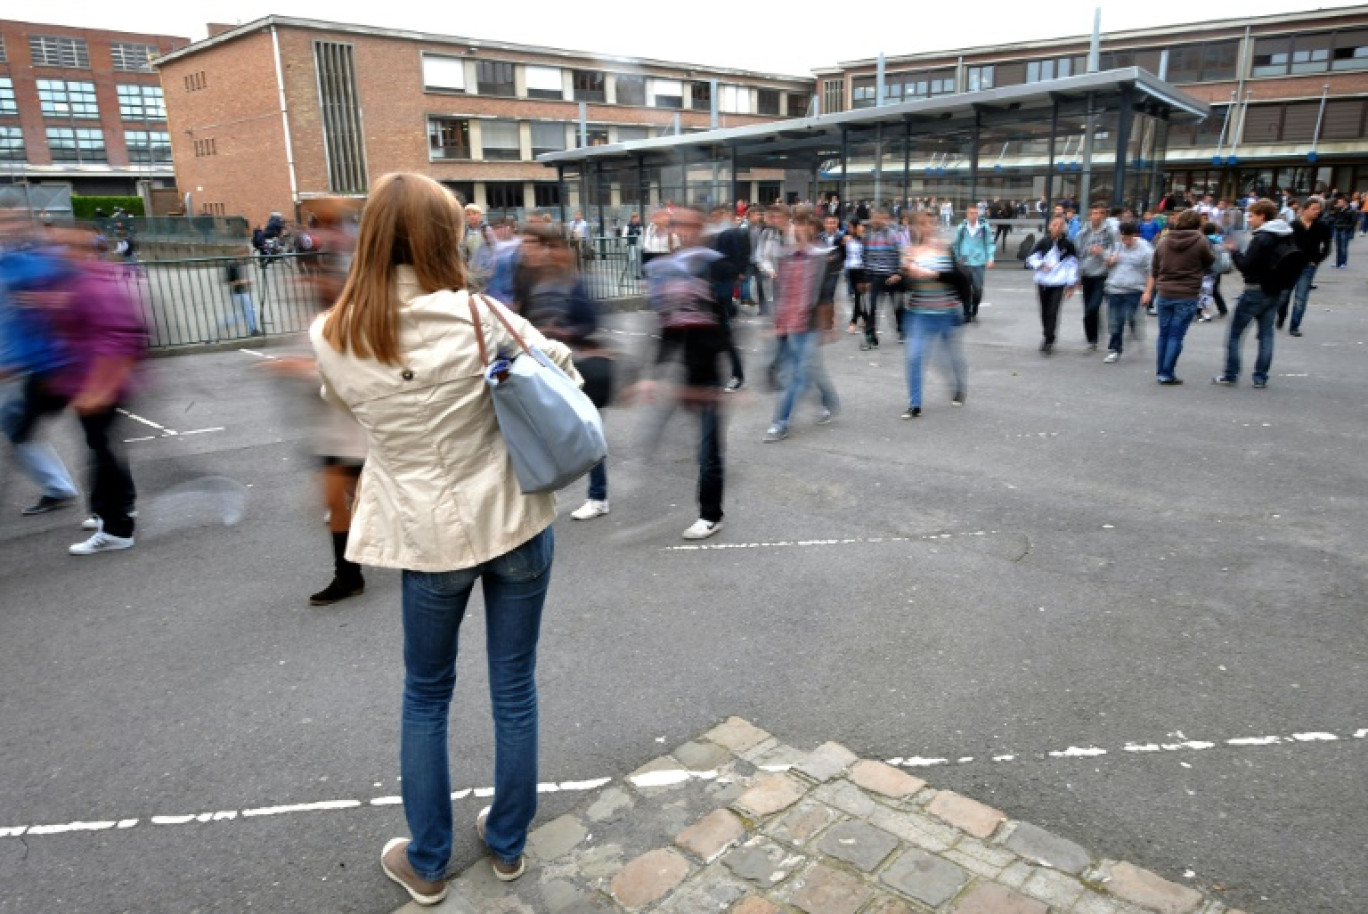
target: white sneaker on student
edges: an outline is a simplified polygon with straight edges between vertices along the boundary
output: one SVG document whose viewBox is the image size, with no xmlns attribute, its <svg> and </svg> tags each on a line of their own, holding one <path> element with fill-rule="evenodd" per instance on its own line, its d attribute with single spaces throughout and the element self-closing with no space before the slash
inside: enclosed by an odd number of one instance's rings
<svg viewBox="0 0 1368 914">
<path fill-rule="evenodd" d="M 1119 359 L 1120 353 L 1114 351 L 1110 351 L 1103 361 L 1106 363 L 1116 363 Z"/>
<path fill-rule="evenodd" d="M 719 531 L 722 525 L 722 521 L 710 522 L 700 518 L 696 521 L 687 529 L 683 532 L 682 537 L 689 540 L 695 540 L 704 539 L 710 537 Z"/>
<path fill-rule="evenodd" d="M 134 537 L 119 537 L 108 534 L 101 529 L 87 540 L 69 547 L 69 553 L 73 555 L 88 555 L 102 552 L 128 549 L 134 546 Z"/>
<path fill-rule="evenodd" d="M 582 506 L 571 513 L 571 517 L 576 520 L 588 520 L 610 513 L 609 501 L 605 500 L 588 499 Z"/>
</svg>

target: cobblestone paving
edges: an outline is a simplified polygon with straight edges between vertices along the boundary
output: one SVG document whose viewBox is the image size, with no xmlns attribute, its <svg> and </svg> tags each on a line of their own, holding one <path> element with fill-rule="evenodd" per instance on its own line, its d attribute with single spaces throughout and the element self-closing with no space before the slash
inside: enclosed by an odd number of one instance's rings
<svg viewBox="0 0 1368 914">
<path fill-rule="evenodd" d="M 940 790 L 882 761 L 862 760 L 840 744 L 828 743 L 810 752 L 798 751 L 739 718 L 732 718 L 620 780 L 605 785 L 571 813 L 540 825 L 529 838 L 529 873 L 513 885 L 496 882 L 486 858 L 453 878 L 449 897 L 437 907 L 405 906 L 401 914 L 425 910 L 464 914 L 578 914 L 582 912 L 658 912 L 662 914 L 1064 914 L 1243 914 L 1201 893 L 1126 862 L 1099 859 L 1075 843 L 954 792 Z"/>
</svg>

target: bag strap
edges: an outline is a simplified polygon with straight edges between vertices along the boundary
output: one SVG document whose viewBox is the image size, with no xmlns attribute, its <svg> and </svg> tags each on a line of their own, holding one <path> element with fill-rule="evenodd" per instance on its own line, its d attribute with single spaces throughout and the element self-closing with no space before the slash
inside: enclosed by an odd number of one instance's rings
<svg viewBox="0 0 1368 914">
<path fill-rule="evenodd" d="M 481 296 L 468 295 L 468 304 L 471 314 L 481 358 L 482 363 L 486 366 L 490 364 L 486 345 L 484 341 L 482 325 L 474 299 L 478 298 L 485 303 L 491 312 L 503 325 L 526 353 L 532 355 L 532 350 L 522 336 L 517 332 L 496 303 Z"/>
</svg>

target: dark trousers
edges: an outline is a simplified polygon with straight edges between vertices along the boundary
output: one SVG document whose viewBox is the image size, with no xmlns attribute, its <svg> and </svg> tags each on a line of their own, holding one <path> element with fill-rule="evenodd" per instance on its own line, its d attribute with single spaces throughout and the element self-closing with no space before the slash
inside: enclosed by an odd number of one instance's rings
<svg viewBox="0 0 1368 914">
<path fill-rule="evenodd" d="M 731 363 L 731 377 L 743 382 L 745 377 L 743 364 L 740 353 L 735 341 L 734 319 L 736 310 L 733 301 L 734 281 L 714 283 L 713 290 L 722 318 L 722 327 L 724 344 Z"/>
<path fill-rule="evenodd" d="M 117 405 L 111 405 L 104 410 L 79 417 L 87 445 L 92 452 L 93 462 L 89 489 L 91 512 L 101 518 L 104 531 L 112 536 L 129 537 L 133 535 L 134 522 L 128 513 L 136 504 L 136 490 L 128 466 L 114 445 L 110 432 L 118 417 Z"/>
<path fill-rule="evenodd" d="M 877 344 L 877 311 L 880 295 L 888 297 L 894 308 L 895 325 L 901 334 L 903 305 L 899 294 L 900 285 L 887 283 L 893 274 L 867 272 L 868 292 L 865 333 L 867 341 L 871 344 Z"/>
<path fill-rule="evenodd" d="M 724 464 L 723 459 L 723 423 L 720 410 L 715 402 L 706 402 L 698 405 L 697 410 L 700 420 L 699 471 L 698 488 L 699 518 L 711 522 L 717 522 L 723 519 Z"/>
<path fill-rule="evenodd" d="M 999 221 L 995 226 L 994 243 L 996 247 L 1000 247 L 1001 243 L 1004 243 L 1010 232 L 1010 225 L 1004 221 Z"/>
<path fill-rule="evenodd" d="M 12 424 L 3 429 L 12 442 L 17 445 L 29 440 L 39 420 L 46 416 L 64 411 L 68 403 L 68 398 L 50 391 L 43 377 L 38 374 L 30 374 L 25 381 L 22 396 L 23 409 L 14 415 Z"/>
<path fill-rule="evenodd" d="M 1228 314 L 1228 306 L 1220 290 L 1221 280 L 1221 274 L 1216 274 L 1213 285 L 1212 296 L 1214 302 L 1220 315 L 1224 316 Z"/>
<path fill-rule="evenodd" d="M 860 287 L 864 285 L 866 281 L 865 270 L 858 268 L 853 268 L 847 271 L 848 288 L 852 299 L 852 306 L 850 322 L 854 326 L 860 319 L 868 322 L 863 300 L 865 293 L 860 291 Z"/>
<path fill-rule="evenodd" d="M 1040 304 L 1042 328 L 1045 343 L 1051 345 L 1055 342 L 1057 332 L 1059 313 L 1065 290 L 1065 286 L 1057 286 L 1037 285 Z"/>
<path fill-rule="evenodd" d="M 1082 288 L 1084 309 L 1083 320 L 1086 340 L 1091 345 L 1097 345 L 1099 338 L 1100 312 L 1103 302 L 1106 279 L 1106 274 L 1096 276 L 1082 276 Z"/>
</svg>

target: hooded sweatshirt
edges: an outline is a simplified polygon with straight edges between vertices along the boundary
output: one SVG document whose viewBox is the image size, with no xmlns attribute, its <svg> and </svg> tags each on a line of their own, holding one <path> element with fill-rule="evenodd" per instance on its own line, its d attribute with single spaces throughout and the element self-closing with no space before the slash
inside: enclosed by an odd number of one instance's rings
<svg viewBox="0 0 1368 914">
<path fill-rule="evenodd" d="M 1249 245 L 1243 252 L 1236 252 L 1233 258 L 1236 266 L 1244 276 L 1247 288 L 1256 288 L 1268 295 L 1275 295 L 1281 292 L 1274 282 L 1272 276 L 1275 263 L 1275 252 L 1285 238 L 1294 234 L 1292 229 L 1282 218 L 1267 221 L 1253 232 Z"/>
<path fill-rule="evenodd" d="M 1155 277 L 1158 297 L 1176 300 L 1196 299 L 1200 296 L 1203 277 L 1215 258 L 1205 235 L 1198 229 L 1172 230 L 1156 244 L 1150 272 Z"/>
</svg>

